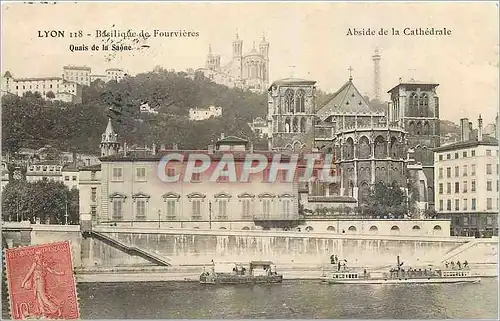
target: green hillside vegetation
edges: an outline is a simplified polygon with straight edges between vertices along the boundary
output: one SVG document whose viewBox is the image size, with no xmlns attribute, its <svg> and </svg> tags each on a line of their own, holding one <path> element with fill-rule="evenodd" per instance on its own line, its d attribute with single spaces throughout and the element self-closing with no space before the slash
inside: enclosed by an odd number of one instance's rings
<svg viewBox="0 0 500 321">
<path fill-rule="evenodd" d="M 107 117 L 111 117 L 122 142 L 126 141 L 128 145 L 163 144 L 170 147 L 174 142 L 184 149 L 204 149 L 222 134 L 239 136 L 254 141 L 258 146 L 266 147 L 265 143 L 256 139 L 247 124 L 256 116 L 264 117 L 266 113 L 267 96 L 237 89 L 231 89 L 214 83 L 199 74 L 192 81 L 184 72 L 174 73 L 163 70 L 131 76 L 118 83 L 113 81 L 105 84 L 101 81 L 96 81 L 89 87 L 84 87 L 81 105 L 45 100 L 37 93 L 27 93 L 23 98 L 11 95 L 2 97 L 2 148 L 4 152 L 15 153 L 20 147 L 39 148 L 49 144 L 62 150 L 98 153 L 102 133 L 106 127 Z M 222 106 L 224 116 L 203 121 L 193 122 L 188 119 L 189 108 L 206 108 L 211 105 Z M 158 114 L 139 113 L 139 106 L 145 102 L 157 110 Z"/>
</svg>

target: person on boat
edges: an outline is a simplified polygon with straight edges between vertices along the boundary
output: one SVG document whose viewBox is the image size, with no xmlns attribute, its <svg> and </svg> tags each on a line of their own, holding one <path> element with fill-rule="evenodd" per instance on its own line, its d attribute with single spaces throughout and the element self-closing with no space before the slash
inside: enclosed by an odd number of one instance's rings
<svg viewBox="0 0 500 321">
<path fill-rule="evenodd" d="M 450 261 L 452 262 L 450 264 L 452 269 L 454 269 L 455 265 L 454 261 Z"/>
<path fill-rule="evenodd" d="M 364 278 L 368 277 L 367 276 L 367 271 L 365 268 L 363 272 L 364 272 Z"/>
<path fill-rule="evenodd" d="M 458 270 L 459 269 L 461 269 L 461 265 L 460 261 L 457 261 Z"/>
<path fill-rule="evenodd" d="M 449 264 L 446 260 L 445 265 L 445 266 L 448 270 L 449 267 Z"/>
<path fill-rule="evenodd" d="M 332 265 L 335 264 L 335 256 L 333 254 L 330 256 L 330 260 Z"/>
<path fill-rule="evenodd" d="M 336 263 L 337 262 L 339 261 L 339 260 L 336 254 L 334 258 Z"/>
<path fill-rule="evenodd" d="M 341 265 L 340 260 L 338 263 L 338 271 L 340 271 Z"/>
<path fill-rule="evenodd" d="M 467 260 L 465 260 L 463 264 L 464 269 L 467 268 L 468 264 Z"/>
</svg>

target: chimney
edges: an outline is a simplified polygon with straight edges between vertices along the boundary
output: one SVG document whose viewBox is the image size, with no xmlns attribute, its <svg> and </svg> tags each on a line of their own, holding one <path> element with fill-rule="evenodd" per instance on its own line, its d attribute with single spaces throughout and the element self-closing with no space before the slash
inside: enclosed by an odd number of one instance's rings
<svg viewBox="0 0 500 321">
<path fill-rule="evenodd" d="M 208 147 L 208 154 L 214 154 L 214 146 L 213 144 L 209 144 Z"/>
<path fill-rule="evenodd" d="M 157 148 L 155 143 L 153 143 L 152 146 L 152 155 L 156 155 L 157 151 Z"/>
<path fill-rule="evenodd" d="M 478 141 L 482 141 L 483 135 L 483 121 L 481 117 L 481 115 L 479 115 L 478 124 Z"/>
<path fill-rule="evenodd" d="M 173 143 L 172 149 L 174 150 L 178 150 L 178 146 L 177 143 Z"/>
<path fill-rule="evenodd" d="M 468 141 L 470 138 L 470 124 L 467 118 L 464 118 L 460 119 L 460 140 L 463 141 Z"/>
<path fill-rule="evenodd" d="M 221 140 L 225 138 L 225 134 L 223 133 L 221 133 L 221 139 L 220 137 Z"/>
</svg>

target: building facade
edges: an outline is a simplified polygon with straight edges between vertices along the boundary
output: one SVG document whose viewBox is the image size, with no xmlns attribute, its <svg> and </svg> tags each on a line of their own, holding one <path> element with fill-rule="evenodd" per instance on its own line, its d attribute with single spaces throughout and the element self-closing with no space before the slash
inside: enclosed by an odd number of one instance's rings
<svg viewBox="0 0 500 321">
<path fill-rule="evenodd" d="M 311 150 L 314 143 L 315 97 L 316 88 L 315 87 L 316 81 L 292 78 L 287 78 L 273 82 L 268 91 L 268 115 L 267 117 L 269 150 L 283 150 L 299 152 L 307 149 Z"/>
<path fill-rule="evenodd" d="M 317 113 L 315 144 L 320 150 L 332 154 L 340 172 L 340 181 L 331 183 L 329 187 L 330 195 L 354 197 L 360 206 L 368 201 L 371 189 L 378 181 L 389 185 L 396 182 L 400 187 L 406 188 L 407 170 L 406 166 L 407 156 L 406 140 L 407 132 L 398 124 L 390 123 L 384 112 L 373 107 L 366 101 L 355 86 L 350 78 L 337 92 Z"/>
<path fill-rule="evenodd" d="M 257 49 L 254 42 L 252 50 L 246 53 L 243 50 L 243 42 L 237 34 L 232 46 L 232 50 L 233 56 L 231 61 L 225 65 L 221 65 L 221 59 L 220 55 L 212 53 L 211 46 L 209 46 L 209 50 L 204 68 L 200 68 L 195 71 L 202 72 L 204 76 L 212 80 L 217 83 L 225 85 L 231 88 L 236 87 L 236 88 L 247 89 L 256 92 L 265 92 L 269 82 L 269 42 L 263 37 Z"/>
<path fill-rule="evenodd" d="M 72 66 L 66 65 L 68 66 L 63 66 L 63 78 L 64 80 L 72 82 L 86 86 L 90 86 L 91 80 L 91 68 L 87 66 Z"/>
<path fill-rule="evenodd" d="M 120 82 L 125 77 L 125 73 L 123 69 L 115 68 L 109 68 L 105 70 L 106 78 L 106 82 L 112 81 Z"/>
<path fill-rule="evenodd" d="M 461 141 L 435 148 L 436 206 L 440 217 L 451 219 L 451 235 L 474 236 L 487 236 L 498 235 L 499 185 L 499 174 L 498 169 L 499 153 L 498 140 L 492 137 L 482 135 L 482 118 L 478 122 L 478 137 L 471 137 L 471 127 L 468 119 L 461 119 Z"/>
<path fill-rule="evenodd" d="M 11 73 L 7 71 L 2 78 L 2 93 L 5 94 L 7 93 L 14 94 L 21 97 L 28 92 L 34 93 L 38 92 L 42 97 L 49 100 L 53 99 L 73 103 L 81 103 L 82 95 L 82 86 L 75 82 L 67 81 L 60 77 L 21 78 L 13 78 Z"/>
<path fill-rule="evenodd" d="M 205 109 L 201 108 L 190 108 L 189 111 L 189 119 L 193 121 L 199 121 L 203 120 L 208 119 L 211 117 L 218 117 L 222 116 L 222 107 L 210 106 L 209 107 Z"/>
</svg>

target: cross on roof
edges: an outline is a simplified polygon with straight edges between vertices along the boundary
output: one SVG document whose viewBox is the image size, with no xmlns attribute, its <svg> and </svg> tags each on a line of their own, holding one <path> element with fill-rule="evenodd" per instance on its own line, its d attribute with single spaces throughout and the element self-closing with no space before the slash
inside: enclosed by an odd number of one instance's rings
<svg viewBox="0 0 500 321">
<path fill-rule="evenodd" d="M 410 80 L 413 81 L 415 80 L 414 75 L 416 71 L 416 69 L 409 69 L 410 73 Z"/>
<path fill-rule="evenodd" d="M 352 77 L 352 72 L 354 69 L 350 66 L 348 69 L 349 73 L 350 77 L 349 75 L 349 80 L 350 80 L 354 79 Z"/>
</svg>

